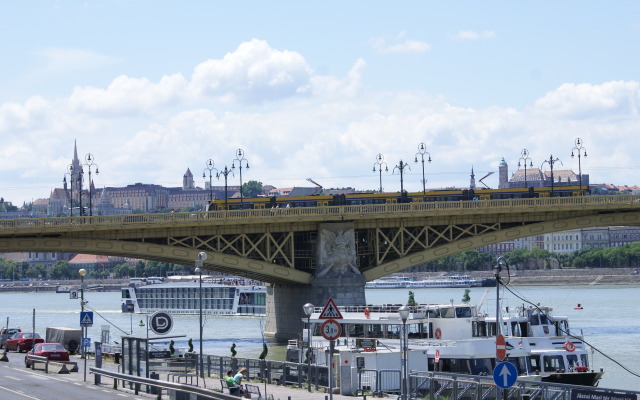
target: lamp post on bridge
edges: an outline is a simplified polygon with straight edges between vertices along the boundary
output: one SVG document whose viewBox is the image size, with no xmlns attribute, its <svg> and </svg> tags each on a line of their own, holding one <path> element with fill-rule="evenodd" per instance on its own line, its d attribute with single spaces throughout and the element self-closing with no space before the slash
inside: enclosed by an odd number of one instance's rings
<svg viewBox="0 0 640 400">
<path fill-rule="evenodd" d="M 78 197 L 79 195 L 79 215 L 83 217 L 84 213 L 82 204 L 82 200 L 83 184 L 82 186 L 83 180 L 84 171 L 82 167 L 83 166 L 80 166 L 80 170 L 77 175 Z"/>
<path fill-rule="evenodd" d="M 383 191 L 381 176 L 382 172 L 382 167 L 384 164 L 384 168 L 385 172 L 389 172 L 388 171 L 387 163 L 384 161 L 384 157 L 380 152 L 376 157 L 376 161 L 373 166 L 373 172 L 379 171 L 379 192 L 382 193 Z M 378 169 L 376 171 L 376 167 L 377 165 Z"/>
<path fill-rule="evenodd" d="M 425 154 L 428 155 L 428 162 L 431 163 L 431 160 L 430 153 L 426 151 L 426 146 L 424 143 L 420 143 L 419 147 L 419 151 L 415 156 L 415 163 L 419 162 L 417 156 L 419 155 L 421 156 L 422 170 L 422 174 L 423 196 L 423 201 L 426 201 L 426 190 L 425 167 L 425 157 L 424 159 Z"/>
<path fill-rule="evenodd" d="M 527 162 L 529 162 L 529 167 L 533 167 L 531 158 L 529 158 L 529 152 L 526 148 L 521 151 L 521 156 L 518 163 L 518 167 L 522 166 L 521 165 L 520 161 L 522 161 L 524 166 L 525 175 L 524 178 L 525 188 L 529 187 L 528 186 L 527 179 Z"/>
<path fill-rule="evenodd" d="M 202 176 L 204 180 L 207 176 L 206 174 L 208 170 L 209 183 L 209 187 L 210 197 L 209 196 L 210 204 L 213 200 L 212 187 L 212 183 L 213 171 L 216 171 L 216 177 L 218 172 L 217 170 L 214 166 L 214 162 L 211 158 L 206 161 L 206 166 L 204 170 L 203 169 L 203 174 Z"/>
<path fill-rule="evenodd" d="M 87 166 L 88 170 L 89 178 L 89 212 L 91 217 L 92 215 L 92 180 L 91 178 L 92 168 L 95 167 L 95 175 L 99 174 L 98 165 L 93 161 L 95 160 L 92 154 L 88 153 L 85 157 L 85 164 L 83 165 Z"/>
<path fill-rule="evenodd" d="M 223 171 L 219 171 L 216 175 L 218 179 L 219 179 L 222 174 L 224 176 L 225 184 L 225 209 L 229 210 L 228 209 L 228 176 L 230 173 L 233 177 L 234 176 L 233 171 L 232 169 L 227 169 L 229 168 L 225 165 L 224 169 Z"/>
<path fill-rule="evenodd" d="M 544 161 L 541 165 L 541 169 L 544 164 L 547 163 L 550 165 L 551 175 L 551 192 L 550 196 L 553 197 L 554 187 L 554 178 L 553 171 L 554 165 L 556 162 L 560 162 L 563 166 L 562 161 L 557 158 L 554 159 L 552 155 L 550 155 L 549 159 Z"/>
<path fill-rule="evenodd" d="M 236 157 L 232 162 L 232 170 L 235 169 L 235 162 L 237 161 L 239 165 L 240 190 L 240 194 L 241 208 L 243 208 L 243 190 L 242 173 L 243 163 L 245 164 L 247 169 L 249 169 L 249 166 L 248 161 L 244 156 L 244 152 L 241 148 L 236 151 Z"/>
<path fill-rule="evenodd" d="M 582 141 L 579 137 L 575 141 L 575 145 L 573 149 L 572 150 L 571 156 L 573 159 L 574 155 L 574 150 L 577 151 L 577 155 L 579 163 L 579 175 L 580 193 L 582 193 L 582 183 L 581 162 L 581 156 L 587 157 L 586 149 L 582 145 Z"/>
<path fill-rule="evenodd" d="M 395 173 L 396 169 L 399 171 L 400 175 L 401 190 L 400 192 L 401 198 L 401 202 L 403 201 L 404 197 L 403 179 L 404 169 L 406 168 L 411 169 L 408 163 L 406 163 L 401 160 L 400 160 L 399 164 L 394 167 L 393 172 Z"/>
<path fill-rule="evenodd" d="M 70 191 L 70 195 L 69 197 L 70 201 L 69 216 L 72 217 L 73 215 L 73 180 L 74 182 L 73 166 L 71 163 L 67 168 L 67 172 L 65 172 L 65 176 L 63 178 L 63 183 L 66 191 L 66 186 L 67 182 L 66 180 L 66 176 L 69 175 Z"/>
</svg>

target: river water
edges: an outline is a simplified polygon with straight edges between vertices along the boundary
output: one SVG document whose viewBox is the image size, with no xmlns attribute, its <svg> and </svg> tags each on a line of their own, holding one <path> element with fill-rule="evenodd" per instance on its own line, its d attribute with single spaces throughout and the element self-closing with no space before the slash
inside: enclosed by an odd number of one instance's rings
<svg viewBox="0 0 640 400">
<path fill-rule="evenodd" d="M 640 377 L 627 372 L 625 368 L 640 375 L 640 286 L 595 286 L 537 287 L 518 286 L 510 288 L 520 296 L 532 302 L 554 307 L 554 315 L 564 315 L 569 317 L 572 330 L 581 329 L 589 345 L 605 354 L 594 351 L 592 365 L 596 368 L 604 368 L 605 374 L 600 383 L 600 387 L 620 389 L 640 390 Z M 35 308 L 35 330 L 44 336 L 47 327 L 79 327 L 80 300 L 70 300 L 67 293 L 0 293 L 0 326 L 5 326 L 8 318 L 10 327 L 32 330 Z M 205 354 L 230 355 L 230 345 L 235 342 L 238 357 L 256 358 L 262 350 L 262 336 L 263 318 L 244 317 L 204 316 L 203 350 Z M 130 334 L 146 336 L 146 315 L 125 314 L 120 311 L 120 292 L 85 292 L 86 310 L 94 312 L 94 325 L 87 330 L 92 341 L 100 340 L 102 326 L 109 326 L 111 340 L 120 341 L 120 336 Z M 198 315 L 174 315 L 174 327 L 168 336 L 185 336 L 175 339 L 176 345 L 186 347 L 188 339 L 193 339 L 194 348 L 198 350 Z M 414 289 L 415 300 L 420 303 L 460 303 L 464 294 L 464 289 L 438 288 L 434 289 Z M 368 289 L 366 295 L 368 304 L 396 304 L 407 303 L 408 289 Z M 471 288 L 471 303 L 477 304 L 484 300 L 482 309 L 495 314 L 495 289 Z M 270 342 L 268 359 L 284 359 L 284 347 Z M 500 294 L 508 306 L 515 307 L 524 303 L 511 293 Z M 579 303 L 584 307 L 581 311 L 573 308 Z"/>
</svg>

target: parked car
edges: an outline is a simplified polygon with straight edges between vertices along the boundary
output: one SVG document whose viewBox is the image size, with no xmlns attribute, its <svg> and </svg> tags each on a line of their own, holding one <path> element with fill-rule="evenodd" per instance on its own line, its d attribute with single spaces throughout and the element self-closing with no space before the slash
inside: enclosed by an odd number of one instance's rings
<svg viewBox="0 0 640 400">
<path fill-rule="evenodd" d="M 25 357 L 25 368 L 31 368 L 31 363 L 28 359 L 28 355 L 32 355 L 46 357 L 51 361 L 57 361 L 64 362 L 69 361 L 69 352 L 65 349 L 63 345 L 59 343 L 37 343 L 33 349 L 29 351 Z"/>
<path fill-rule="evenodd" d="M 3 328 L 0 332 L 0 348 L 4 348 L 4 342 L 7 340 L 17 332 L 21 332 L 21 328 Z"/>
<path fill-rule="evenodd" d="M 33 345 L 39 343 L 43 343 L 44 340 L 39 334 L 31 332 L 17 332 L 9 339 L 5 340 L 5 347 L 7 351 L 12 350 L 18 352 L 27 351 L 32 349 Z"/>
</svg>

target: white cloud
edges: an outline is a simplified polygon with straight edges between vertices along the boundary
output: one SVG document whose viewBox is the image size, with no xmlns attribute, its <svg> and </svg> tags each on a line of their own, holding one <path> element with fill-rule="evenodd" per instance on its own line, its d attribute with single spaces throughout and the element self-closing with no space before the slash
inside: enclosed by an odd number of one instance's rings
<svg viewBox="0 0 640 400">
<path fill-rule="evenodd" d="M 427 42 L 415 40 L 406 40 L 406 32 L 403 31 L 398 34 L 393 43 L 387 43 L 386 39 L 382 37 L 374 38 L 370 40 L 371 47 L 379 54 L 392 54 L 415 53 L 423 53 L 428 51 L 431 49 L 431 45 Z"/>
<path fill-rule="evenodd" d="M 450 36 L 452 39 L 459 40 L 476 40 L 495 39 L 497 36 L 495 31 L 489 30 L 485 30 L 481 32 L 478 32 L 470 30 L 461 30 L 456 33 Z"/>
<path fill-rule="evenodd" d="M 242 43 L 234 52 L 226 54 L 222 59 L 206 61 L 196 66 L 192 75 L 191 86 L 194 91 L 208 96 L 221 97 L 229 96 L 240 101 L 252 103 L 284 98 L 308 93 L 312 71 L 302 56 L 298 52 L 272 49 L 266 41 L 254 39 L 249 42 Z"/>
<path fill-rule="evenodd" d="M 84 112 L 93 113 L 104 116 L 108 116 L 138 112 L 148 112 L 156 108 L 165 106 L 179 100 L 185 94 L 186 82 L 183 76 L 179 74 L 163 76 L 158 83 L 154 83 L 145 78 L 130 78 L 126 76 L 120 76 L 113 80 L 107 89 L 100 89 L 92 87 L 76 87 L 70 97 L 69 102 L 72 109 Z"/>
<path fill-rule="evenodd" d="M 612 81 L 598 85 L 588 84 L 574 84 L 570 83 L 564 84 L 535 102 L 535 108 L 537 112 L 558 117 L 585 119 L 598 118 L 613 118 L 628 117 L 637 118 L 640 101 L 640 83 L 635 81 Z"/>
</svg>

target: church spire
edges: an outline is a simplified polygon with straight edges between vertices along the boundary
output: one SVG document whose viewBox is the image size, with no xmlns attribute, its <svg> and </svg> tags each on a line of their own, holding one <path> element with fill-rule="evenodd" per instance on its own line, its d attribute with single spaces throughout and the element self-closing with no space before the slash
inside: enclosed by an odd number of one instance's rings
<svg viewBox="0 0 640 400">
<path fill-rule="evenodd" d="M 472 167 L 470 178 L 470 188 L 471 190 L 475 190 L 476 186 L 475 181 L 475 177 L 474 173 L 473 166 Z"/>
</svg>

